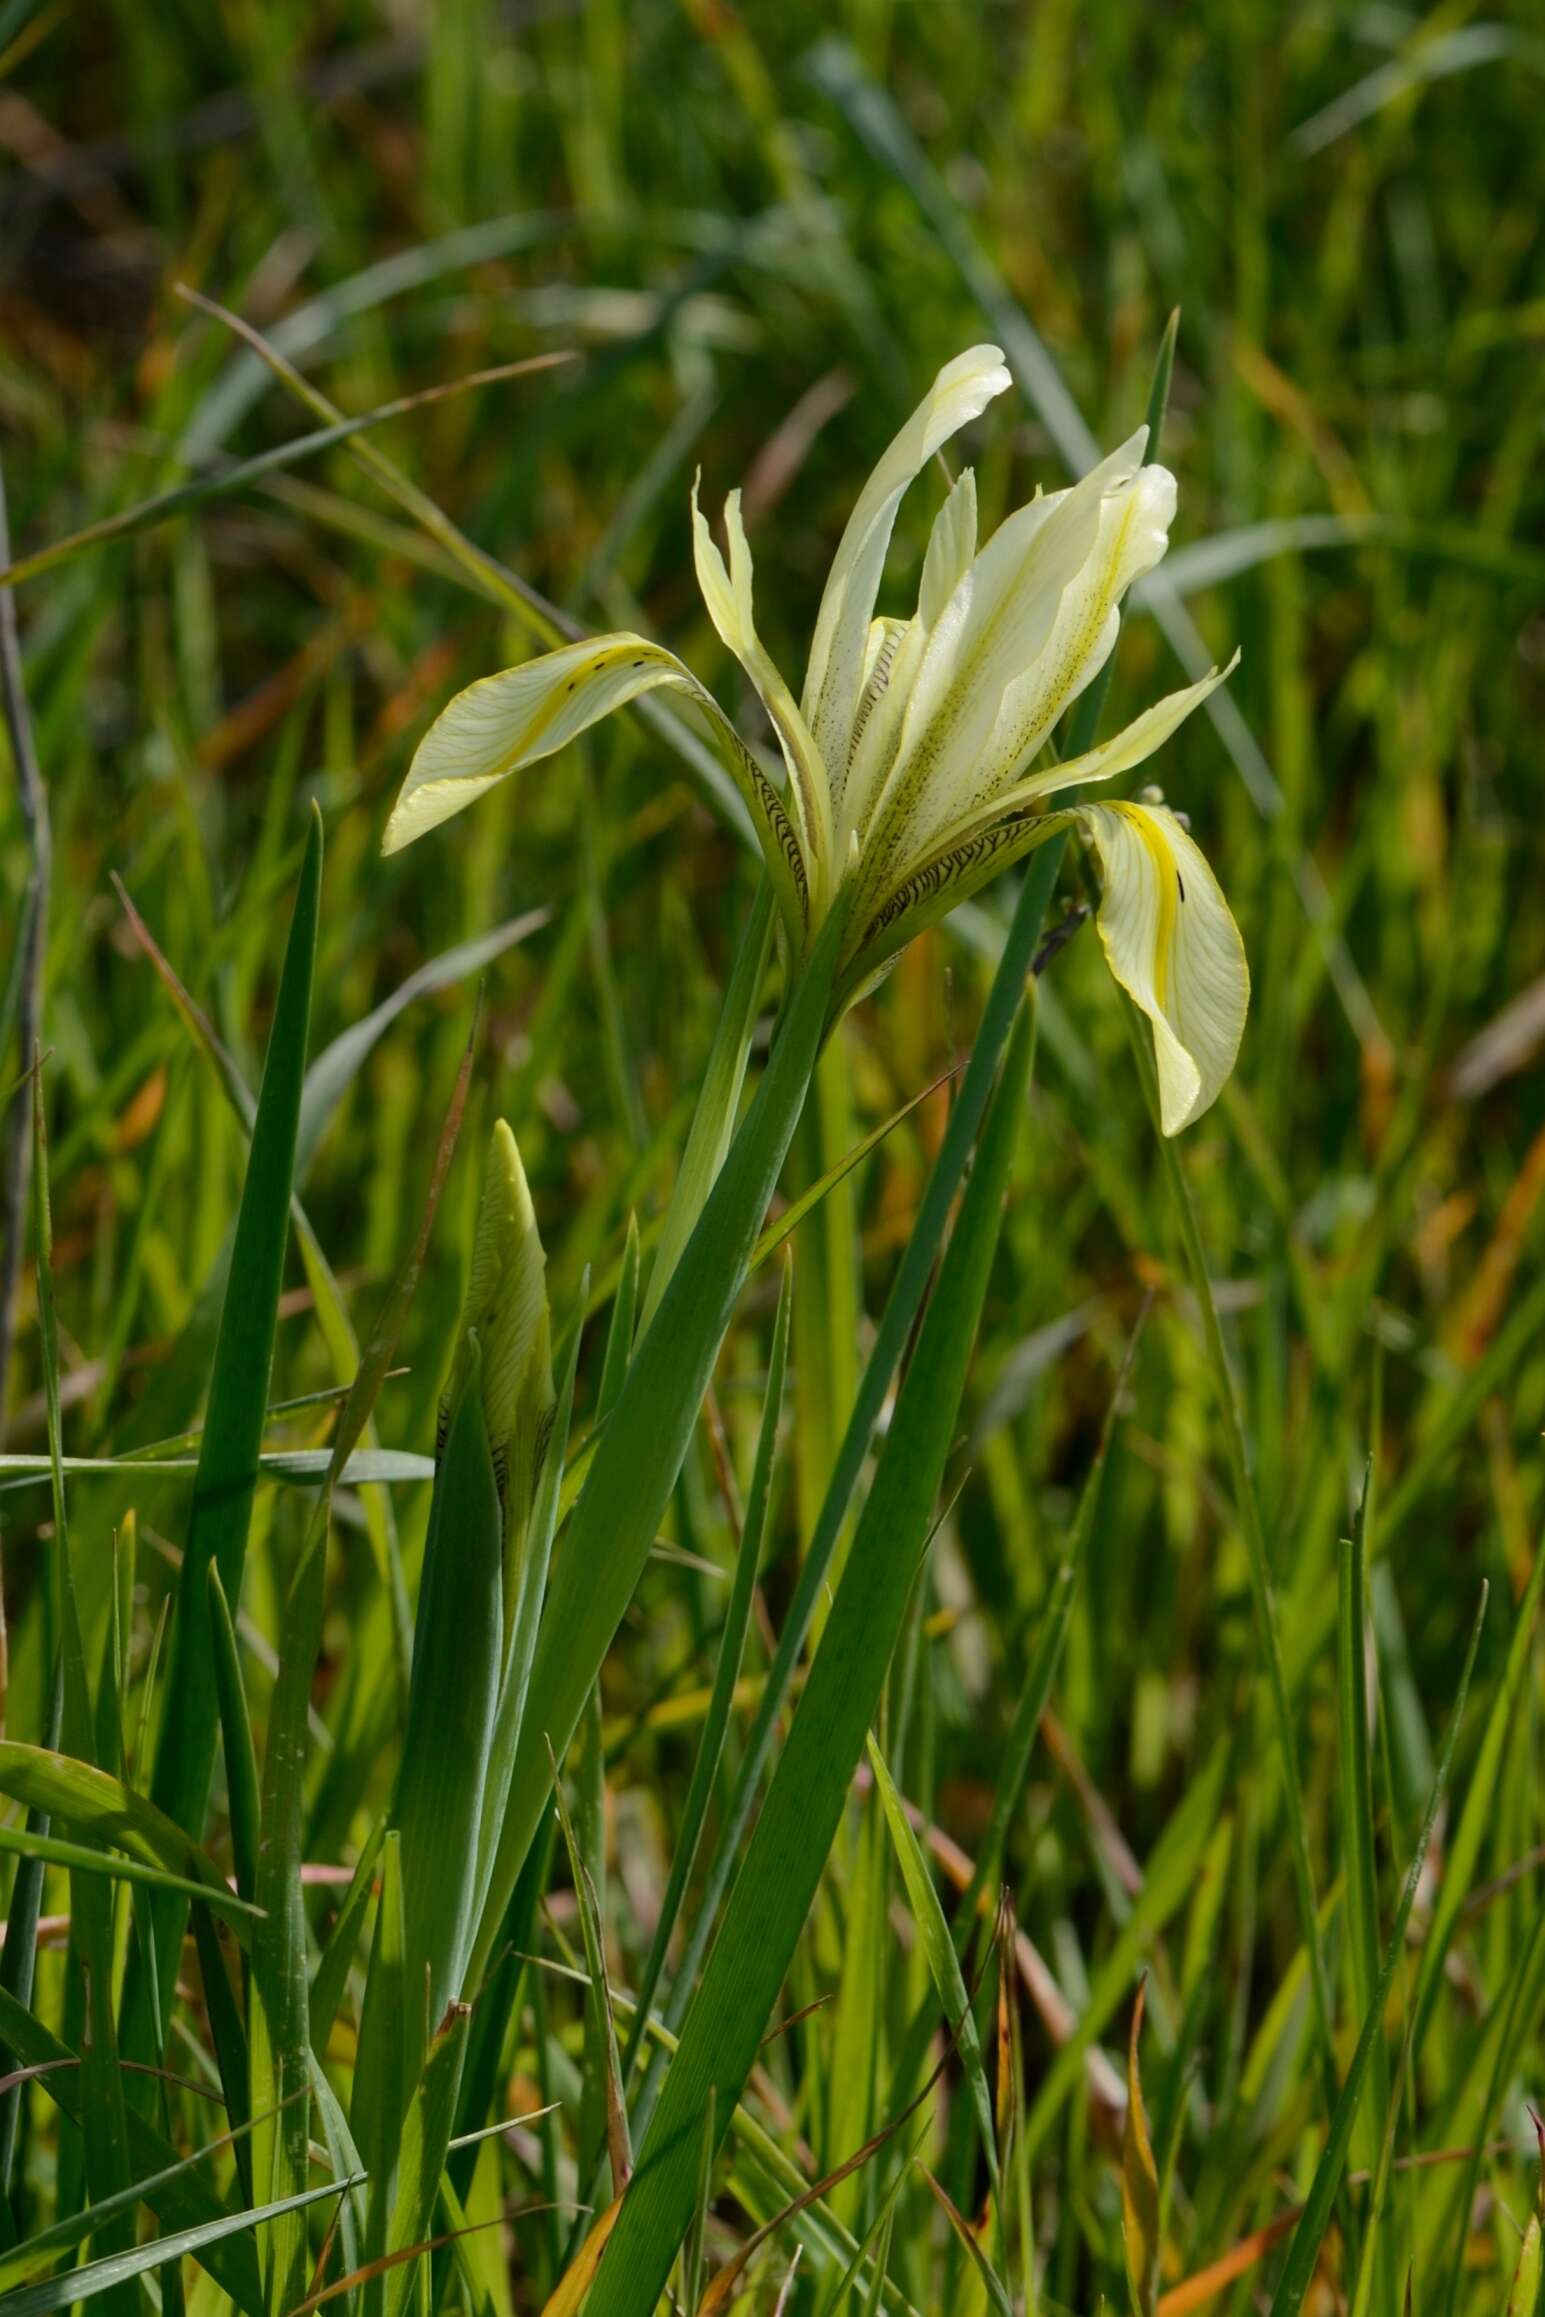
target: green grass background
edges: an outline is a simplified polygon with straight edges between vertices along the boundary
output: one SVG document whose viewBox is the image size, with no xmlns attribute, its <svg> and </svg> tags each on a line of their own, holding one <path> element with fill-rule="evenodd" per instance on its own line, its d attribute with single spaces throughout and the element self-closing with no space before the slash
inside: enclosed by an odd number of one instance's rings
<svg viewBox="0 0 1545 2317">
<path fill-rule="evenodd" d="M 383 428 L 382 448 L 480 545 L 586 626 L 640 626 L 745 706 L 695 595 L 685 494 L 699 463 L 710 503 L 739 481 L 766 642 L 792 674 L 849 503 L 934 368 L 976 337 L 1001 336 L 1021 387 L 972 433 L 986 522 L 1066 477 L 1070 413 L 1105 445 L 1140 418 L 1162 328 L 1182 313 L 1164 454 L 1181 481 L 1170 571 L 1240 720 L 1190 723 L 1154 769 L 1218 867 L 1251 956 L 1255 1000 L 1237 1077 L 1182 1146 L 1218 1298 L 1277 1594 L 1344 2070 L 1361 2021 L 1338 1684 L 1339 1546 L 1371 1460 L 1371 1830 L 1378 1942 L 1388 1935 L 1484 1581 L 1490 1600 L 1456 1772 L 1415 1911 L 1432 1913 L 1461 1811 L 1478 1833 L 1449 1964 L 1430 2006 L 1413 1943 L 1394 1978 L 1383 2094 L 1399 2168 L 1372 2232 L 1419 2310 L 1500 2310 L 1538 2171 L 1525 2098 L 1541 2094 L 1541 1668 L 1530 1642 L 1503 1692 L 1538 1545 L 1545 1376 L 1545 28 L 1527 7 L 445 4 L 437 8 L 216 1 L 0 8 L 0 411 L 14 555 L 283 441 L 315 422 L 176 283 L 237 307 L 347 411 L 562 348 L 579 359 L 474 390 Z M 111 1455 L 196 1424 L 247 1143 L 216 1074 L 136 946 L 114 874 L 254 1085 L 314 799 L 328 830 L 312 1052 L 369 1012 L 429 957 L 543 912 L 490 962 L 468 1129 L 378 1414 L 381 1440 L 427 1452 L 474 1217 L 479 1153 L 495 1112 L 514 1126 L 530 1174 L 559 1322 L 611 1294 L 630 1216 L 657 1218 L 755 879 L 673 755 L 623 722 L 510 786 L 400 859 L 376 857 L 412 743 L 456 686 L 535 648 L 342 447 L 19 585 L 28 694 L 55 840 L 43 1023 L 65 1447 Z M 1182 1249 L 1121 1017 L 1088 930 L 1043 981 L 1035 1081 L 973 1369 L 945 1516 L 899 1675 L 898 1785 L 969 1859 L 1130 1331 L 1151 1301 L 1005 1871 L 1019 1922 L 1054 1983 L 1022 2003 L 1041 2307 L 1124 2303 L 1120 2176 L 1100 2075 L 1053 2070 L 1071 2017 L 1118 2075 L 1136 1982 L 1149 1969 L 1143 2082 L 1166 2179 L 1162 2285 L 1174 2290 L 1308 2190 L 1327 2119 L 1293 1898 L 1292 1860 L 1225 1442 Z M 580 1796 L 619 1986 L 635 1984 L 663 1891 L 716 1659 L 734 1533 L 706 1443 L 609 1661 Z M 874 1801 L 854 1803 L 786 1991 L 829 2001 L 766 2055 L 760 2114 L 804 2181 L 894 2113 L 887 2069 L 928 1986 Z M 947 1095 L 929 1098 L 797 1241 L 792 1402 L 744 1679 L 754 1685 L 786 1604 L 865 1342 L 938 1146 Z M 416 998 L 352 1076 L 301 1188 L 360 1336 L 422 1212 L 476 975 Z M 306 1796 L 305 1857 L 348 1866 L 385 1803 L 403 1720 L 390 1567 L 411 1595 L 427 1490 L 340 1499 Z M 837 1148 L 947 1072 L 970 1045 L 1009 899 L 997 888 L 906 957 L 846 1026 Z M 529 1977 L 506 2057 L 510 2110 L 559 2098 L 563 2113 L 479 2167 L 477 2209 L 568 2183 L 601 2144 L 584 2006 L 568 1981 Z M 87 1654 L 111 1623 L 114 1535 L 138 1515 L 133 1594 L 117 1638 L 132 1759 L 149 1653 L 186 1519 L 186 1489 L 120 1475 L 71 1484 Z M 2 1494 L 8 1736 L 47 1725 L 44 1492 Z M 243 1607 L 248 1698 L 260 1733 L 303 1499 L 259 1491 Z M 915 2172 L 884 2222 L 895 2284 L 919 2309 L 968 2309 L 983 2290 Z M 440 2281 L 452 2304 L 539 2310 L 565 2259 L 570 2223 L 533 2220 Z M 761 1415 L 777 1279 L 749 1288 L 716 1378 L 727 1455 L 745 1482 Z M 272 1398 L 345 1384 L 353 1362 L 291 1249 Z M 68 2131 L 29 2094 L 20 2208 L 40 2226 L 76 2178 Z M 12 1451 L 45 1444 L 44 1361 L 26 1272 L 3 1426 Z M 1152 606 L 1120 644 L 1111 715 L 1180 679 Z M 13 972 L 27 850 L 13 782 L 0 786 L 0 964 Z M 1342 2199 L 1314 2291 L 1351 2301 L 1366 2191 Z M 920 2120 L 829 2202 L 862 2235 Z M 976 2193 L 953 2084 L 923 2153 Z M 890 561 L 898 605 L 916 583 L 928 486 L 908 502 Z M 808 2246 L 791 2307 L 825 2310 L 841 2270 Z M 548 1958 L 580 1953 L 570 1882 L 555 1866 Z M 1244 2310 L 1282 2260 L 1281 2243 L 1205 2305 Z M 760 2255 L 747 2306 L 774 2306 L 795 2238 Z M 709 2221 L 710 2266 L 728 2257 L 756 2184 Z M 326 1444 L 327 1408 L 274 1425 L 271 1444 Z M 579 1406 L 593 1410 L 603 1337 L 587 1337 Z M 202 2015 L 182 2015 L 187 2072 L 199 2074 Z"/>
</svg>

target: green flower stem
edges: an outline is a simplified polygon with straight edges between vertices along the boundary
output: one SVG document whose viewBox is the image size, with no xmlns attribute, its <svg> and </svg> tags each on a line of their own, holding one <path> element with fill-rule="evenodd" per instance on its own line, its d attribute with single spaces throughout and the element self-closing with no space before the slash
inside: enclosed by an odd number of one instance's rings
<svg viewBox="0 0 1545 2317">
<path fill-rule="evenodd" d="M 966 1189 L 863 1513 L 767 1797 L 587 2306 L 592 2317 L 643 2317 L 655 2307 L 691 2218 L 705 2143 L 717 2148 L 752 2065 L 827 1858 L 887 1673 L 928 1536 L 996 1246 L 1033 1055 L 1033 1013 L 1025 1007 L 1009 1048 Z"/>
<path fill-rule="evenodd" d="M 1065 845 L 1059 833 L 1031 856 L 976 1038 L 921 1205 L 885 1307 L 807 1554 L 795 1598 L 783 1626 L 690 1937 L 665 2013 L 667 2027 L 678 2031 L 732 1873 L 795 1670 L 816 1613 L 877 1421 L 914 1324 L 1033 960 Z M 658 2091 L 661 2064 L 656 2062 L 642 2092 L 636 2126 L 641 2131 Z"/>
<path fill-rule="evenodd" d="M 777 1039 L 760 1085 L 610 1412 L 558 1554 L 535 1657 L 505 1814 L 496 1842 L 490 1885 L 466 1981 L 475 1990 L 488 1966 L 510 1895 L 547 1803 L 553 1757 L 561 1760 L 618 1626 L 635 1591 L 682 1464 L 713 1365 L 728 1327 L 821 1050 L 845 921 L 842 909 L 834 909 L 787 996 Z"/>
</svg>

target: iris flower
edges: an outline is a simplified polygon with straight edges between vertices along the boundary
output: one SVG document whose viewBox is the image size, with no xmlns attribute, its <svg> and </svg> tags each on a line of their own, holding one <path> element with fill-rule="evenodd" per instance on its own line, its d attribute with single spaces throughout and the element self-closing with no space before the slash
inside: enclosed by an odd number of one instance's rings
<svg viewBox="0 0 1545 2317">
<path fill-rule="evenodd" d="M 1061 792 L 1117 779 L 1150 757 L 1235 664 L 1157 701 L 1110 741 L 1058 762 L 1051 747 L 1058 724 L 1112 652 L 1125 591 L 1162 559 L 1177 497 L 1173 475 L 1145 459 L 1145 427 L 1070 488 L 1034 497 L 978 547 L 975 482 L 968 468 L 951 487 L 932 528 L 912 617 L 875 616 L 884 565 L 901 497 L 942 446 L 1012 383 L 999 348 L 981 344 L 945 366 L 864 485 L 830 568 L 798 703 L 758 636 L 739 491 L 725 504 L 726 563 L 692 494 L 698 584 L 714 626 L 755 687 L 779 742 L 784 777 L 773 778 L 707 689 L 679 658 L 639 635 L 618 632 L 571 644 L 471 685 L 449 704 L 421 743 L 386 829 L 384 851 L 396 851 L 523 767 L 556 752 L 611 711 L 661 687 L 683 693 L 700 715 L 748 810 L 772 880 L 784 935 L 797 961 L 839 900 L 846 914 L 835 1001 L 842 1007 L 874 983 L 907 942 L 1055 832 L 1075 824 L 1094 847 L 1103 877 L 1097 928 L 1112 972 L 1152 1023 L 1164 1132 L 1173 1134 L 1210 1106 L 1234 1065 L 1250 990 L 1242 942 L 1214 876 L 1181 817 L 1156 801 L 1050 803 Z"/>
</svg>

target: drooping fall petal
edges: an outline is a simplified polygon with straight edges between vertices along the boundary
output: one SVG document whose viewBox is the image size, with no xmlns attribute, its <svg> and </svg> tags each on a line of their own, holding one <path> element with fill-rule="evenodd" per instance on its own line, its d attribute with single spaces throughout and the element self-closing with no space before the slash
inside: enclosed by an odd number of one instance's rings
<svg viewBox="0 0 1545 2317">
<path fill-rule="evenodd" d="M 1078 818 L 1098 851 L 1104 880 L 1097 927 L 1111 971 L 1152 1023 L 1164 1133 L 1172 1136 L 1211 1106 L 1233 1068 L 1243 1033 L 1249 995 L 1249 978 L 1243 943 L 1203 852 L 1169 809 L 1128 803 L 1077 807 Z"/>
<path fill-rule="evenodd" d="M 675 655 L 625 630 L 574 643 L 475 683 L 454 697 L 421 741 L 385 830 L 382 851 L 393 854 L 475 801 L 513 773 L 556 752 L 607 715 L 652 691 L 665 687 L 683 692 L 704 719 L 717 752 L 748 806 L 790 936 L 800 944 L 810 917 L 811 861 L 775 787 L 707 689 Z"/>
</svg>

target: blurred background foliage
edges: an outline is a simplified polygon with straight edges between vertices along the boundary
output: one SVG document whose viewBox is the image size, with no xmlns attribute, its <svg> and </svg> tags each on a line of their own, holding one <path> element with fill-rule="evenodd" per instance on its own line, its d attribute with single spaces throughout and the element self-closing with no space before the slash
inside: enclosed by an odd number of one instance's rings
<svg viewBox="0 0 1545 2317">
<path fill-rule="evenodd" d="M 1334 1573 L 1369 1455 L 1382 1712 L 1374 1761 L 1385 1923 L 1415 1834 L 1483 1578 L 1492 1586 L 1477 1694 L 1495 1695 L 1534 1560 L 1545 1407 L 1540 18 L 1527 8 L 13 0 L 0 10 L 0 396 L 13 554 L 23 554 L 316 422 L 218 323 L 176 295 L 185 283 L 265 332 L 346 413 L 553 349 L 576 359 L 550 373 L 471 390 L 383 426 L 374 441 L 481 547 L 585 626 L 639 625 L 736 701 L 690 573 L 686 492 L 699 465 L 710 504 L 737 482 L 757 556 L 761 631 L 792 677 L 860 480 L 937 365 L 979 336 L 1006 344 L 1022 390 L 972 432 L 986 526 L 1067 471 L 1070 416 L 1107 445 L 1129 432 L 1170 310 L 1181 309 L 1165 456 L 1181 481 L 1165 605 L 1139 606 L 1118 657 L 1114 715 L 1175 681 L 1176 604 L 1219 657 L 1243 659 L 1222 727 L 1198 717 L 1156 768 L 1227 890 L 1251 957 L 1255 1002 L 1238 1076 L 1184 1149 L 1236 1370 L 1282 1604 L 1282 1624 L 1322 1898 L 1339 1869 Z M 487 964 L 487 1017 L 471 1122 L 509 1117 L 534 1193 L 560 1318 L 614 1277 L 630 1213 L 658 1217 L 748 906 L 753 866 L 681 762 L 644 725 L 618 722 L 386 864 L 378 834 L 415 740 L 449 692 L 539 639 L 483 596 L 347 447 L 24 582 L 17 592 L 55 852 L 44 1018 L 67 1446 L 103 1453 L 194 1423 L 216 1277 L 246 1153 L 218 1078 L 158 982 L 110 881 L 117 876 L 250 1083 L 256 1083 L 304 827 L 314 797 L 329 827 L 313 1053 L 457 942 L 527 920 Z M 966 1476 L 921 1611 L 925 1710 L 891 1766 L 968 1855 L 984 1825 L 1041 1603 L 1143 1298 L 1154 1297 L 1007 1876 L 1025 1927 L 1074 2013 L 1098 1987 L 1145 1872 L 1218 1748 L 1230 1748 L 1210 1865 L 1215 1910 L 1178 1890 L 1166 1939 L 1137 1942 L 1155 1973 L 1149 2034 L 1176 2139 L 1171 2285 L 1268 2220 L 1305 2185 L 1322 2121 L 1244 1564 L 1223 1483 L 1218 1424 L 1152 1138 L 1093 935 L 1078 933 L 1044 982 L 1039 1063 L 968 1406 Z M 1532 2191 L 1521 2091 L 1540 2065 L 1536 1998 L 1513 2072 L 1478 2108 L 1466 2073 L 1540 1907 L 1541 1771 L 1537 1661 L 1509 1725 L 1437 2028 L 1423 2040 L 1398 2153 L 1489 2134 L 1470 2302 L 1499 2308 Z M 619 1977 L 644 1951 L 667 1869 L 723 1606 L 730 1532 L 709 1459 L 695 1460 L 604 1685 L 608 1907 Z M 358 1326 L 410 1241 L 466 1030 L 473 974 L 417 997 L 351 1077 L 304 1187 L 306 1207 Z M 354 1510 L 336 1558 L 307 1857 L 348 1863 L 380 1805 L 400 1704 L 386 1571 L 399 1553 L 411 1590 L 423 1524 L 422 1487 Z M 851 1140 L 949 1069 L 969 1045 L 1007 900 L 996 890 L 918 945 L 843 1033 Z M 883 2113 L 883 2079 L 845 2098 L 859 1850 L 838 1849 L 792 2000 L 838 1995 L 775 2067 L 796 2130 L 823 2163 Z M 1100 2103 L 1066 2099 L 1037 2160 L 1052 2303 L 1123 2294 L 1116 2178 L 1098 2150 Z M 943 1121 L 943 1088 L 887 1139 L 835 1200 L 827 1313 L 875 1314 Z M 427 1450 L 472 1228 L 482 1137 L 469 1130 L 379 1430 Z M 47 1550 L 39 1494 L 0 1496 L 11 1635 L 7 1728 L 36 1737 L 45 1723 L 42 1653 L 27 1644 Z M 775 1628 L 823 1477 L 829 1427 L 797 1385 L 763 1614 Z M 719 1371 L 725 1429 L 743 1474 L 754 1442 L 776 1280 L 755 1282 Z M 294 1257 L 280 1331 L 275 1398 L 331 1387 L 351 1372 Z M 247 1627 L 259 1721 L 289 1501 L 265 1493 L 249 1562 Z M 142 1502 L 133 1647 L 142 1670 L 179 1533 L 174 1490 Z M 44 1437 L 35 1303 L 23 1279 L 5 1445 Z M 86 1609 L 99 1634 L 122 1483 L 82 1482 L 74 1526 L 102 1581 Z M 28 848 L 11 782 L 0 788 L 0 911 L 18 925 Z M 887 590 L 914 586 L 933 499 L 905 508 Z M 1026 2019 L 1031 2091 L 1053 2047 L 1046 2006 Z M 1119 2051 L 1136 1955 L 1095 2030 Z M 1443 2200 L 1414 2192 L 1408 2249 Z M 853 1347 L 829 1350 L 839 1405 Z"/>
</svg>

